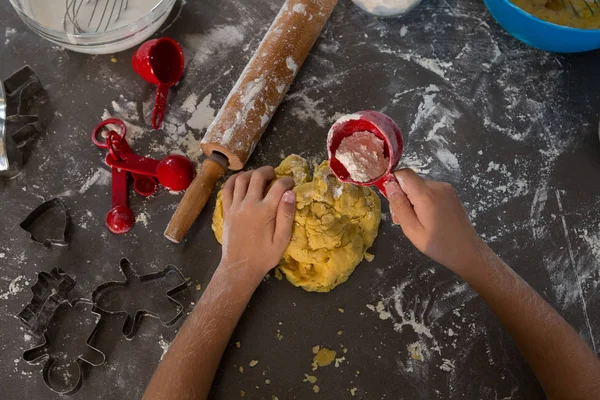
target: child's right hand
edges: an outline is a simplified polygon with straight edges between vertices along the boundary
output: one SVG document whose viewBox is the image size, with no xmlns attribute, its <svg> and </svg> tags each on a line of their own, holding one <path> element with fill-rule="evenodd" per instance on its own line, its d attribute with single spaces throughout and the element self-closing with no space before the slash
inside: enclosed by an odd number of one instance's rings
<svg viewBox="0 0 600 400">
<path fill-rule="evenodd" d="M 229 178 L 223 187 L 222 193 L 224 221 L 222 259 L 220 268 L 228 271 L 237 270 L 236 274 L 251 278 L 257 278 L 259 283 L 267 272 L 278 264 L 291 239 L 295 210 L 295 193 L 293 192 L 294 182 L 291 177 L 284 177 L 276 180 L 265 194 L 266 187 L 276 177 L 274 169 L 268 165 L 253 171 L 241 172 Z"/>
<path fill-rule="evenodd" d="M 399 182 L 389 181 L 385 187 L 388 195 L 393 222 L 400 226 L 409 240 L 424 254 L 462 276 L 474 262 L 480 260 L 485 245 L 474 229 L 458 196 L 450 184 L 423 179 L 410 169 L 404 169 L 393 172 Z"/>
</svg>

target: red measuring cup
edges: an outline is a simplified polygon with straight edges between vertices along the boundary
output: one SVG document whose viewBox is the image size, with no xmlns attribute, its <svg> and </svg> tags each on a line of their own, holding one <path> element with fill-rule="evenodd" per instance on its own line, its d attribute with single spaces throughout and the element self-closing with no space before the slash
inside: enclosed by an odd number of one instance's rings
<svg viewBox="0 0 600 400">
<path fill-rule="evenodd" d="M 163 121 L 165 111 L 169 88 L 177 83 L 182 77 L 184 65 L 184 57 L 183 52 L 179 44 L 175 40 L 165 37 L 146 41 L 134 54 L 132 60 L 133 67 L 137 74 L 150 83 L 158 86 L 152 120 L 152 125 L 154 129 L 159 129 Z"/>
<path fill-rule="evenodd" d="M 403 148 L 403 141 L 401 133 L 398 127 L 392 119 L 386 115 L 382 113 L 374 111 L 362 111 L 344 116 L 334 123 L 328 133 L 327 143 L 330 168 L 341 181 L 361 186 L 376 186 L 387 198 L 387 194 L 385 189 L 384 184 L 390 181 L 395 181 L 396 179 L 392 171 L 400 160 Z M 384 155 L 389 161 L 386 172 L 382 175 L 368 182 L 357 182 L 352 180 L 349 173 L 342 163 L 336 157 L 336 152 L 342 140 L 347 137 L 361 131 L 368 131 L 378 138 L 384 140 Z"/>
</svg>

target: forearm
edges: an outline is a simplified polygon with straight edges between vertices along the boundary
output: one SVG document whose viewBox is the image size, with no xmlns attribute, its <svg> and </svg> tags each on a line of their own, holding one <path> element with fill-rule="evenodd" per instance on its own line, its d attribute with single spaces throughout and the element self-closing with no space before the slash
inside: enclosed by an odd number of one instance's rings
<svg viewBox="0 0 600 400">
<path fill-rule="evenodd" d="M 486 246 L 482 246 L 481 257 L 461 275 L 479 294 L 497 316 L 511 335 L 536 375 L 549 399 L 600 399 L 600 362 L 596 356 L 575 331 L 551 306 Z"/>
<path fill-rule="evenodd" d="M 225 348 L 238 321 L 262 277 L 236 274 L 234 268 L 219 266 L 201 299 L 183 326 L 152 378 L 144 395 L 144 400 L 170 399 L 168 400 L 185 399 L 201 400 L 207 398 L 216 371 Z"/>
</svg>

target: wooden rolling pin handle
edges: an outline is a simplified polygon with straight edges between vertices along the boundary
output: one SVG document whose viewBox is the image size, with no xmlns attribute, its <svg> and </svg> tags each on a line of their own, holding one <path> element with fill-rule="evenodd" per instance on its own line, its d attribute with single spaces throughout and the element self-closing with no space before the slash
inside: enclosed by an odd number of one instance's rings
<svg viewBox="0 0 600 400">
<path fill-rule="evenodd" d="M 224 174 L 228 163 L 226 157 L 214 151 L 203 163 L 200 171 L 190 185 L 170 221 L 164 233 L 165 237 L 175 243 L 180 243 L 207 203 L 218 181 Z"/>
</svg>

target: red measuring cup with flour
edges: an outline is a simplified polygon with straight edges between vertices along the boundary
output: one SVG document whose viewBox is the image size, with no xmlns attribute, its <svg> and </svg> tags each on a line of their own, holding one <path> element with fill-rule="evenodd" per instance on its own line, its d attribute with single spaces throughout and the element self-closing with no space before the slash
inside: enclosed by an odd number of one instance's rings
<svg viewBox="0 0 600 400">
<path fill-rule="evenodd" d="M 172 86 L 178 83 L 182 76 L 184 67 L 184 57 L 183 52 L 179 44 L 171 38 L 165 37 L 146 41 L 134 54 L 132 60 L 133 70 L 145 80 L 150 83 L 158 86 L 152 120 L 152 125 L 154 129 L 159 129 L 163 121 L 169 89 Z"/>
<path fill-rule="evenodd" d="M 376 186 L 387 197 L 384 183 L 396 180 L 393 170 L 400 160 L 403 148 L 403 140 L 400 130 L 393 120 L 385 114 L 374 111 L 362 111 L 343 116 L 334 123 L 329 131 L 327 143 L 330 168 L 341 181 L 361 186 Z"/>
</svg>

